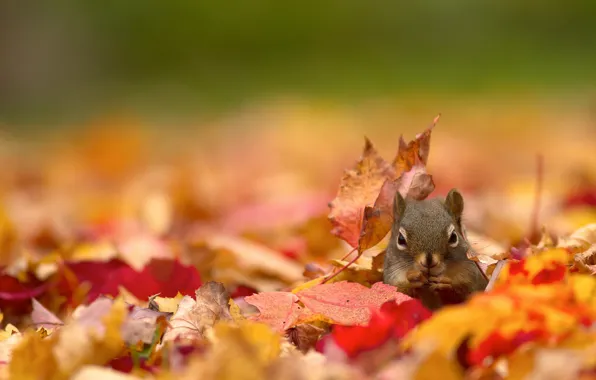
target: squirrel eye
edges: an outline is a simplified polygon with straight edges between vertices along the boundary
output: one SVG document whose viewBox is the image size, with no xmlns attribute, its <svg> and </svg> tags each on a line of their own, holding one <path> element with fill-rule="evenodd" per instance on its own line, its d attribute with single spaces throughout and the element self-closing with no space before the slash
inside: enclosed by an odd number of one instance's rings
<svg viewBox="0 0 596 380">
<path fill-rule="evenodd" d="M 456 247 L 458 244 L 458 236 L 456 232 L 454 231 L 452 231 L 449 237 L 449 241 L 448 242 L 451 247 Z"/>
<path fill-rule="evenodd" d="M 406 235 L 405 230 L 402 229 L 404 228 L 400 228 L 397 239 L 397 245 L 398 249 L 403 250 L 405 250 L 407 247 Z"/>
</svg>

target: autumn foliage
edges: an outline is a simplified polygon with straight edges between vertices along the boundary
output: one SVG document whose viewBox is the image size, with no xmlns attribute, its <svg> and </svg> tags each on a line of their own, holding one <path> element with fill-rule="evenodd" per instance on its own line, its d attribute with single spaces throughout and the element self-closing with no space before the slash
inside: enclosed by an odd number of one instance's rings
<svg viewBox="0 0 596 380">
<path fill-rule="evenodd" d="M 567 233 L 557 233 L 545 223 L 540 240 L 516 236 L 505 243 L 490 237 L 490 231 L 469 230 L 468 237 L 475 251 L 470 254 L 490 280 L 486 291 L 473 294 L 466 302 L 430 312 L 421 302 L 382 282 L 384 251 L 393 220 L 393 200 L 396 192 L 413 199 L 426 199 L 447 188 L 428 168 L 432 134 L 439 118 L 409 142 L 399 137 L 395 157 L 386 161 L 367 138 L 360 158 L 344 174 L 334 173 L 339 190 L 297 193 L 267 201 L 268 193 L 259 197 L 234 181 L 257 187 L 251 155 L 258 156 L 258 148 L 249 146 L 232 150 L 233 162 L 245 161 L 246 171 L 234 169 L 214 174 L 202 155 L 195 166 L 182 159 L 173 163 L 168 171 L 149 171 L 140 133 L 81 137 L 78 151 L 60 150 L 34 175 L 16 167 L 13 181 L 4 189 L 0 220 L 0 376 L 13 379 L 506 379 L 596 379 L 596 224 L 587 224 Z M 561 212 L 579 207 L 594 208 L 593 188 L 586 186 L 577 193 L 569 192 L 560 203 Z M 107 148 L 120 153 L 120 161 L 101 153 Z M 292 179 L 284 176 L 276 186 L 282 189 Z"/>
</svg>

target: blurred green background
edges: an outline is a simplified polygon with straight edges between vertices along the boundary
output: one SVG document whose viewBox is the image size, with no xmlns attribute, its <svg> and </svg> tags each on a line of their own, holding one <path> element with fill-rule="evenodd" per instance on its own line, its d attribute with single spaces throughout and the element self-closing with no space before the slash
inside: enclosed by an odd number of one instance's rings
<svg viewBox="0 0 596 380">
<path fill-rule="evenodd" d="M 206 112 L 219 112 L 251 102 L 287 95 L 344 102 L 376 97 L 446 96 L 488 96 L 495 94 L 591 92 L 596 81 L 596 2 L 591 0 L 547 1 L 486 0 L 359 1 L 347 0 L 285 2 L 269 0 L 222 2 L 179 0 L 32 1 L 28 0 L 3 0 L 0 4 L 0 123 L 6 127 L 69 123 L 98 114 L 125 110 L 147 115 L 194 115 Z"/>
</svg>

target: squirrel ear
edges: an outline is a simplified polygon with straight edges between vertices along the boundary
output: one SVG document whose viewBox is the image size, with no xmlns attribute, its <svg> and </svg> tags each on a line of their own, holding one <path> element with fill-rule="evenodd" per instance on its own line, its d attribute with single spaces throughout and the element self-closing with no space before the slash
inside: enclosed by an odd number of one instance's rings
<svg viewBox="0 0 596 380">
<path fill-rule="evenodd" d="M 457 189 L 451 189 L 447 195 L 445 201 L 445 205 L 448 211 L 459 221 L 463 212 L 464 206 L 464 201 L 462 196 Z"/>
<path fill-rule="evenodd" d="M 405 200 L 398 190 L 397 191 L 394 198 L 393 212 L 395 220 L 399 220 L 404 214 L 404 213 L 406 206 Z"/>
</svg>

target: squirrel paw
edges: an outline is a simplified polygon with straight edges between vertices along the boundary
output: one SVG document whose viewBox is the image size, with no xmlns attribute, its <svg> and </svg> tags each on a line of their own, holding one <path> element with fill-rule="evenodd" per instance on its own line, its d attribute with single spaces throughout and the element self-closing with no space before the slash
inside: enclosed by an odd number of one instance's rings
<svg viewBox="0 0 596 380">
<path fill-rule="evenodd" d="M 439 290 L 448 289 L 452 288 L 452 281 L 450 278 L 443 275 L 439 275 L 441 276 L 431 276 L 429 279 L 430 289 L 433 290 Z"/>
<path fill-rule="evenodd" d="M 428 283 L 427 279 L 421 271 L 416 269 L 411 269 L 411 270 L 407 272 L 406 277 L 408 281 L 409 284 L 408 284 L 410 288 L 419 288 L 423 286 Z"/>
</svg>

